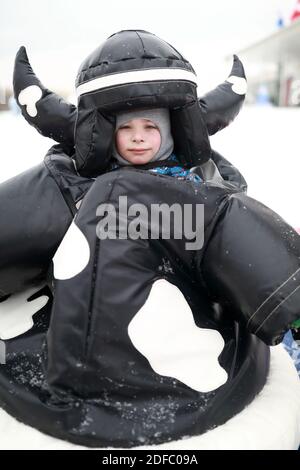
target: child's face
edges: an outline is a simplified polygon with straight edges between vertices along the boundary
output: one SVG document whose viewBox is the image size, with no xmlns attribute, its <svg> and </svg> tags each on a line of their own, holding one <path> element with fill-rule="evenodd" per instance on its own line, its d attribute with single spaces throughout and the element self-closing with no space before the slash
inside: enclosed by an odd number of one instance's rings
<svg viewBox="0 0 300 470">
<path fill-rule="evenodd" d="M 147 119 L 138 118 L 131 120 L 119 127 L 116 133 L 115 138 L 116 147 L 119 154 L 127 161 L 135 165 L 148 163 L 157 153 L 161 144 L 161 137 L 159 129 L 152 121 Z"/>
</svg>

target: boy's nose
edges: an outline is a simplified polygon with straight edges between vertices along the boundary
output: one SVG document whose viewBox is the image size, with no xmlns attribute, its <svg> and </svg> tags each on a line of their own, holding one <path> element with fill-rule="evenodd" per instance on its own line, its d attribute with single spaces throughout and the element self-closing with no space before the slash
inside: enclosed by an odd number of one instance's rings
<svg viewBox="0 0 300 470">
<path fill-rule="evenodd" d="M 134 142 L 138 142 L 143 141 L 143 136 L 139 134 L 135 134 L 132 139 Z"/>
</svg>

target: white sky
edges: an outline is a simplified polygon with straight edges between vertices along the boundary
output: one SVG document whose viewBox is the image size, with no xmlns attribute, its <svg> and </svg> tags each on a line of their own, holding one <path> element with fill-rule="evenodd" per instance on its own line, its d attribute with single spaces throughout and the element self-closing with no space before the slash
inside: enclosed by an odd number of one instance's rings
<svg viewBox="0 0 300 470">
<path fill-rule="evenodd" d="M 0 86 L 11 86 L 14 58 L 19 46 L 25 45 L 34 70 L 45 85 L 55 90 L 67 88 L 73 90 L 77 69 L 84 58 L 110 35 L 122 29 L 144 29 L 154 33 L 173 45 L 177 49 L 192 63 L 198 75 L 199 89 L 207 90 L 226 78 L 229 71 L 223 60 L 227 56 L 270 34 L 276 30 L 276 21 L 279 10 L 287 20 L 297 0 L 252 0 L 247 2 L 239 0 L 112 0 L 1 0 L 0 7 Z"/>
</svg>

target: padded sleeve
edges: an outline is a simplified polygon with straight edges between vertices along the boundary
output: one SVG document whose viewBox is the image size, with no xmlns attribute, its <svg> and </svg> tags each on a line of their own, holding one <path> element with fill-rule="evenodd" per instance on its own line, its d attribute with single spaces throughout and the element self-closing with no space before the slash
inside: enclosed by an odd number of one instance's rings
<svg viewBox="0 0 300 470">
<path fill-rule="evenodd" d="M 77 210 L 76 205 L 76 199 L 82 198 L 93 182 L 77 175 L 69 157 L 57 157 L 49 159 L 47 164 L 42 163 L 2 183 L 0 189 L 0 297 L 25 289 L 35 282 L 45 280 L 54 254 L 72 221 Z"/>
<path fill-rule="evenodd" d="M 250 332 L 256 335 L 269 345 L 274 345 L 281 341 L 286 331 L 292 323 L 300 317 L 300 236 L 280 216 L 262 204 L 242 193 L 238 193 L 230 197 L 227 204 L 217 219 L 206 248 L 202 261 L 202 274 L 211 295 L 215 300 L 226 305 L 238 321 L 244 324 Z"/>
</svg>

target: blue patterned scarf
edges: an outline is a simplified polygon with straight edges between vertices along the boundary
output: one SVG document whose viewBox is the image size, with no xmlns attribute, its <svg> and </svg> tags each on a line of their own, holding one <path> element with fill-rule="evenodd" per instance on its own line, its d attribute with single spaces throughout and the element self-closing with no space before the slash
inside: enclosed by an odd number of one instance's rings
<svg viewBox="0 0 300 470">
<path fill-rule="evenodd" d="M 147 170 L 158 174 L 165 175 L 175 177 L 179 179 L 192 181 L 197 183 L 201 183 L 202 181 L 201 177 L 195 173 L 191 173 L 190 169 L 184 168 L 181 164 L 178 159 L 173 152 L 165 161 L 166 162 L 178 163 L 178 165 L 166 166 L 161 165 Z M 116 162 L 113 162 L 110 167 L 110 171 L 117 169 L 121 166 Z M 137 168 L 140 166 L 136 165 L 135 167 Z"/>
</svg>

